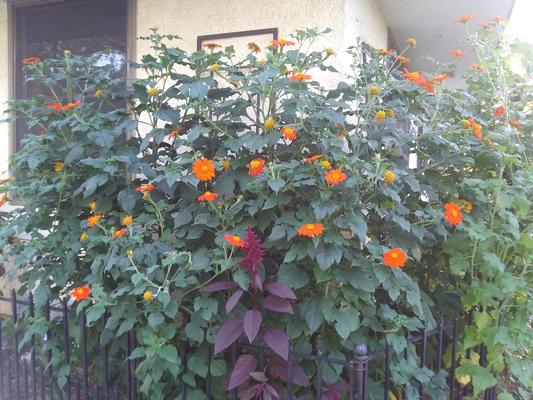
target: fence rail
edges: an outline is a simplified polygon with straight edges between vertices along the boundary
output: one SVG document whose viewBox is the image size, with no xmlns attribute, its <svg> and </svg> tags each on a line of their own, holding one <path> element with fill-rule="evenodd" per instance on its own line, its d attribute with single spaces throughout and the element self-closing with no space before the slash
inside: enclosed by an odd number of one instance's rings
<svg viewBox="0 0 533 400">
<path fill-rule="evenodd" d="M 147 398 L 139 392 L 140 383 L 134 375 L 138 363 L 128 358 L 137 345 L 134 328 L 120 338 L 115 338 L 101 344 L 89 339 L 91 329 L 101 336 L 105 329 L 107 314 L 95 326 L 88 326 L 85 313 L 81 311 L 78 315 L 64 303 L 51 305 L 48 301 L 42 310 L 36 310 L 33 298 L 20 299 L 13 290 L 11 297 L 0 297 L 0 303 L 10 303 L 11 315 L 0 317 L 0 400 L 106 399 L 121 400 L 141 400 Z M 389 399 L 394 388 L 391 375 L 391 360 L 397 355 L 389 343 L 377 350 L 369 351 L 366 342 L 354 345 L 351 359 L 325 356 L 320 346 L 314 352 L 308 353 L 291 349 L 283 376 L 284 386 L 280 386 L 281 399 L 321 400 L 340 399 L 356 400 L 375 399 Z M 427 367 L 437 372 L 447 370 L 446 397 L 455 400 L 470 393 L 471 387 L 458 385 L 455 378 L 457 363 L 457 338 L 458 326 L 461 321 L 457 315 L 450 320 L 440 317 L 435 328 L 412 333 L 405 338 L 407 344 L 414 345 L 420 368 Z M 205 399 L 238 399 L 238 391 L 234 389 L 221 396 L 220 388 L 214 388 L 211 366 L 214 359 L 212 346 L 207 344 L 205 361 L 208 370 L 201 388 Z M 245 353 L 258 355 L 260 368 L 265 368 L 265 359 L 272 356 L 272 351 L 261 344 L 240 343 L 233 344 L 225 356 L 230 366 L 235 364 L 238 356 Z M 302 370 L 299 364 L 312 366 L 313 373 L 307 393 L 303 397 L 297 389 L 301 389 Z M 169 398 L 186 400 L 191 389 L 187 386 L 185 377 L 186 367 L 179 377 L 179 392 Z M 343 379 L 333 385 L 327 382 L 325 368 L 336 368 Z M 187 343 L 177 346 L 185 366 L 191 353 Z M 493 387 L 482 395 L 485 400 L 496 399 L 496 391 Z M 431 398 L 425 391 L 424 385 L 418 382 L 418 393 L 421 398 Z M 447 350 L 450 354 L 451 362 L 448 368 L 444 368 L 444 355 Z M 482 363 L 486 362 L 486 350 L 482 345 L 479 349 Z M 381 376 L 378 383 L 368 378 L 370 374 Z M 61 353 L 53 353 L 53 344 L 61 348 Z M 471 319 L 471 315 L 467 314 L 466 323 Z"/>
</svg>

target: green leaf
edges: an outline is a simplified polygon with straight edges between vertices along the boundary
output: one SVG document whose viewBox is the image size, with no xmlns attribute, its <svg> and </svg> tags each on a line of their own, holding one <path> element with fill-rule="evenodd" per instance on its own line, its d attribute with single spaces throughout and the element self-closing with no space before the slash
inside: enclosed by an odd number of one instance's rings
<svg viewBox="0 0 533 400">
<path fill-rule="evenodd" d="M 105 310 L 105 306 L 101 304 L 96 304 L 90 308 L 86 315 L 86 320 L 89 325 L 93 322 L 96 321 L 104 314 Z"/>
<path fill-rule="evenodd" d="M 118 193 L 117 199 L 122 209 L 126 212 L 131 212 L 135 206 L 137 200 L 141 198 L 141 195 L 132 188 L 126 188 Z"/>
<path fill-rule="evenodd" d="M 298 289 L 306 286 L 309 282 L 309 276 L 304 270 L 300 269 L 295 266 L 291 264 L 284 263 L 279 267 L 278 275 L 279 281 L 285 284 L 291 288 Z"/>
<path fill-rule="evenodd" d="M 483 367 L 475 364 L 468 360 L 464 359 L 461 362 L 461 366 L 457 370 L 457 375 L 461 376 L 464 375 L 470 375 L 472 379 L 473 387 L 473 396 L 476 396 L 486 389 L 493 387 L 497 384 L 497 380 L 491 373 L 488 368 Z"/>
<path fill-rule="evenodd" d="M 505 266 L 497 255 L 493 253 L 487 253 L 483 255 L 483 258 L 487 265 L 491 268 L 501 273 L 505 272 Z"/>
<path fill-rule="evenodd" d="M 358 329 L 360 324 L 359 321 L 359 312 L 351 307 L 347 307 L 335 313 L 334 320 L 336 321 L 335 328 L 337 332 L 342 339 L 347 339 L 351 333 Z"/>
<path fill-rule="evenodd" d="M 269 179 L 268 182 L 268 186 L 276 193 L 278 193 L 285 185 L 285 181 L 284 181 L 281 179 Z"/>
<path fill-rule="evenodd" d="M 148 317 L 148 322 L 150 326 L 155 328 L 156 327 L 162 323 L 163 323 L 165 318 L 163 314 L 158 312 L 154 313 L 151 313 Z"/>
</svg>

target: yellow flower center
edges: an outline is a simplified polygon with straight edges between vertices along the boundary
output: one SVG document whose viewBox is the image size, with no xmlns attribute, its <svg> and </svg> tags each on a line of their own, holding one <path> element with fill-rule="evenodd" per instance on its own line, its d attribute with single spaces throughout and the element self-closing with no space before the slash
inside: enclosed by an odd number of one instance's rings
<svg viewBox="0 0 533 400">
<path fill-rule="evenodd" d="M 454 218 L 455 217 L 458 215 L 458 212 L 455 210 L 451 210 L 451 214 Z"/>
<path fill-rule="evenodd" d="M 396 259 L 400 256 L 399 255 L 397 252 L 392 252 L 391 254 L 391 258 Z"/>
<path fill-rule="evenodd" d="M 236 236 L 234 236 L 233 239 L 235 242 L 240 242 L 241 241 L 240 237 Z"/>
<path fill-rule="evenodd" d="M 334 173 L 332 176 L 332 178 L 336 180 L 340 178 L 340 174 L 338 173 Z"/>
<path fill-rule="evenodd" d="M 204 165 L 202 166 L 201 167 L 201 171 L 204 172 L 208 172 L 209 168 L 208 166 Z"/>
<path fill-rule="evenodd" d="M 260 167 L 261 163 L 258 161 L 255 160 L 251 162 L 250 165 L 253 168 L 251 169 L 256 169 Z"/>
<path fill-rule="evenodd" d="M 308 230 L 313 230 L 315 229 L 315 225 L 313 224 L 308 224 L 307 227 Z"/>
</svg>

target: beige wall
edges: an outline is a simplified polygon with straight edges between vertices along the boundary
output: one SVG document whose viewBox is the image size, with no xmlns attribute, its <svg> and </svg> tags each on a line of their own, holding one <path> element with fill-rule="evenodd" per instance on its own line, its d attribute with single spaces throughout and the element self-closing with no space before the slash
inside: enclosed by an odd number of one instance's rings
<svg viewBox="0 0 533 400">
<path fill-rule="evenodd" d="M 8 26 L 8 7 L 7 0 L 0 0 L 0 119 L 6 118 L 3 114 L 5 107 L 5 103 L 8 99 L 9 95 L 9 78 L 10 74 L 9 67 Z M 0 124 L 0 179 L 7 171 L 7 163 L 9 152 L 10 143 L 9 136 L 9 126 L 6 124 Z"/>
</svg>

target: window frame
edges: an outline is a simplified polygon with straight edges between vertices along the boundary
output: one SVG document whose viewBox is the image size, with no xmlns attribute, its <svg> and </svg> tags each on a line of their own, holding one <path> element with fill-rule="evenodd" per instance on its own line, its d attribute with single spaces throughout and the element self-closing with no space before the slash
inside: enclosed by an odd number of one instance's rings
<svg viewBox="0 0 533 400">
<path fill-rule="evenodd" d="M 8 59 L 10 60 L 8 66 L 8 74 L 9 78 L 8 87 L 8 99 L 15 100 L 17 72 L 15 55 L 16 43 L 17 39 L 15 21 L 16 10 L 20 8 L 35 6 L 45 6 L 50 4 L 63 3 L 67 3 L 69 0 L 8 0 L 7 20 L 8 22 Z M 128 60 L 136 60 L 136 39 L 137 25 L 136 21 L 137 11 L 137 0 L 127 0 L 126 33 L 126 56 Z M 17 141 L 16 134 L 16 123 L 10 122 L 8 130 L 8 156 L 11 157 L 16 151 L 16 145 Z M 126 69 L 126 79 L 133 78 L 135 71 L 129 64 Z"/>
</svg>

